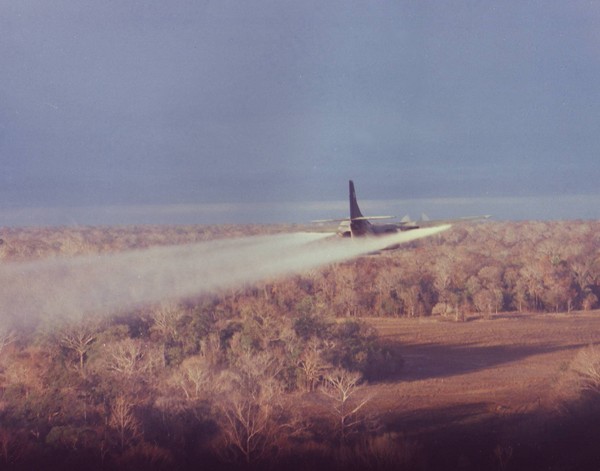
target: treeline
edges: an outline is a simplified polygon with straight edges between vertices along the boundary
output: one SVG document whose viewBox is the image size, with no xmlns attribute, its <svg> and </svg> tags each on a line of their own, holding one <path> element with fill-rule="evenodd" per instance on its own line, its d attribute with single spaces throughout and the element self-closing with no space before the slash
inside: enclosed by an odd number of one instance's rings
<svg viewBox="0 0 600 471">
<path fill-rule="evenodd" d="M 296 230 L 298 225 L 219 225 L 215 226 L 203 225 L 174 226 L 160 225 L 116 226 L 93 226 L 0 228 L 0 261 L 21 261 L 34 260 L 51 256 L 67 256 L 119 252 L 125 250 L 139 249 L 155 246 L 176 245 L 201 242 L 224 237 L 241 237 L 271 233 L 278 233 Z"/>
<path fill-rule="evenodd" d="M 5 329 L 0 334 L 0 467 L 19 469 L 136 469 L 189 469 L 273 464 L 293 469 L 367 467 L 373 462 L 396 469 L 411 465 L 411 446 L 386 430 L 376 411 L 370 410 L 365 381 L 401 378 L 402 360 L 392 347 L 383 345 L 360 317 L 449 315 L 459 320 L 471 314 L 486 316 L 508 310 L 564 311 L 595 308 L 600 294 L 599 224 L 595 222 L 530 222 L 465 225 L 401 248 L 281 280 L 268 280 L 260 284 L 178 304 L 142 307 L 139 311 L 92 318 L 59 326 L 47 321 L 24 333 Z M 205 240 L 216 237 L 285 230 L 285 228 L 197 227 L 98 228 L 2 230 L 1 263 L 61 255 L 76 255 Z"/>
<path fill-rule="evenodd" d="M 489 315 L 497 312 L 518 311 L 551 312 L 594 309 L 600 306 L 600 222 L 593 221 L 473 223 L 458 225 L 446 232 L 402 247 L 398 250 L 387 251 L 282 280 L 263 283 L 259 290 L 247 290 L 246 296 L 262 296 L 271 304 L 287 311 L 324 312 L 335 317 L 455 315 L 459 318 L 471 314 Z M 192 243 L 223 237 L 236 237 L 297 230 L 310 230 L 309 226 L 158 226 L 0 229 L 0 261 L 19 261 L 51 256 L 114 252 L 160 245 Z"/>
<path fill-rule="evenodd" d="M 450 315 L 460 320 L 470 315 L 488 316 L 501 312 L 569 312 L 573 310 L 590 310 L 598 307 L 600 294 L 600 223 L 588 221 L 567 221 L 563 222 L 529 222 L 491 223 L 457 226 L 442 234 L 416 242 L 397 250 L 361 258 L 268 286 L 279 305 L 289 309 L 325 312 L 338 317 Z"/>
</svg>

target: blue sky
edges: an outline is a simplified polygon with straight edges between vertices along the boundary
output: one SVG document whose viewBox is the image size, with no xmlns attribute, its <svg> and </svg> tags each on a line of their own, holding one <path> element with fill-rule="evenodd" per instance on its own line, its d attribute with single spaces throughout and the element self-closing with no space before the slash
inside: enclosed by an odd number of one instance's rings
<svg viewBox="0 0 600 471">
<path fill-rule="evenodd" d="M 549 198 L 565 198 L 580 201 L 595 201 L 600 173 L 600 1 L 455 1 L 451 2 L 245 1 L 0 0 L 0 209 L 43 208 L 119 207 L 320 201 L 345 200 L 348 178 L 355 179 L 360 198 L 375 200 L 474 198 Z"/>
</svg>

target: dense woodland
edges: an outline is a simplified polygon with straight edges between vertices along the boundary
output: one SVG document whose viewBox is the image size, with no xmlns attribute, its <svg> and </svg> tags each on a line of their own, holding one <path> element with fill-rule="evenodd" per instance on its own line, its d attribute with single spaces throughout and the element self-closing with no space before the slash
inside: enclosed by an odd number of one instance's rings
<svg viewBox="0 0 600 471">
<path fill-rule="evenodd" d="M 600 223 L 586 221 L 489 223 L 458 226 L 444 233 L 388 251 L 298 275 L 173 304 L 142 306 L 134 312 L 122 312 L 62 325 L 41 322 L 25 332 L 5 327 L 0 336 L 0 468 L 17 469 L 47 468 L 144 469 L 263 466 L 276 462 L 297 469 L 371 464 L 384 454 L 396 467 L 412 465 L 376 413 L 369 412 L 364 383 L 402 377 L 402 360 L 391 346 L 381 343 L 362 318 L 377 316 L 432 316 L 459 322 L 509 311 L 566 312 L 598 308 L 600 296 Z M 1 229 L 0 263 L 128 250 L 158 245 L 181 244 L 224 237 L 294 230 L 298 227 L 187 226 L 183 227 L 144 226 L 115 228 Z"/>
</svg>

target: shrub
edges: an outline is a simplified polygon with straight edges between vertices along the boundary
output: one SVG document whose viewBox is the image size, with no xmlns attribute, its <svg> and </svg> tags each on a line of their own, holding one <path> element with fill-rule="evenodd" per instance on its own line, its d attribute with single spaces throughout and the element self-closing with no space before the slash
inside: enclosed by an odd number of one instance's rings
<svg viewBox="0 0 600 471">
<path fill-rule="evenodd" d="M 581 388 L 585 390 L 590 390 L 597 393 L 600 392 L 600 350 L 598 350 L 594 344 L 580 350 L 576 356 L 573 362 L 572 368 L 579 376 Z"/>
</svg>

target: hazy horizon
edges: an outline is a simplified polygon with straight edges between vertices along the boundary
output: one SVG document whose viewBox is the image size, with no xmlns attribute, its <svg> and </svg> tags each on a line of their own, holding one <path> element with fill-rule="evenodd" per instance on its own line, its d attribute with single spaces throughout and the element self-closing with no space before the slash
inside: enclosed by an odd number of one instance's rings
<svg viewBox="0 0 600 471">
<path fill-rule="evenodd" d="M 30 208 L 0 208 L 0 227 L 61 226 L 97 226 L 151 224 L 187 225 L 192 224 L 307 224 L 314 220 L 347 217 L 349 203 L 345 200 L 329 200 L 331 201 L 184 204 L 156 205 L 47 207 Z M 489 215 L 497 221 L 600 219 L 600 195 L 568 195 L 551 197 L 538 196 L 522 197 L 515 196 L 470 198 L 433 198 L 382 200 L 358 200 L 365 216 L 389 215 L 399 219 L 407 215 L 416 221 L 424 215 L 432 219 L 454 218 L 477 215 Z"/>
</svg>

